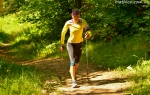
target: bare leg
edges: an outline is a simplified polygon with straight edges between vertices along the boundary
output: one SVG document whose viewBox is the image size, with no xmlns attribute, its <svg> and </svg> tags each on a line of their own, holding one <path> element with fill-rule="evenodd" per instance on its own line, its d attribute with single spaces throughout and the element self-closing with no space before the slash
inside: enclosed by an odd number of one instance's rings
<svg viewBox="0 0 150 95">
<path fill-rule="evenodd" d="M 75 66 L 70 66 L 70 74 L 73 82 L 74 80 L 75 82 Z"/>
<path fill-rule="evenodd" d="M 76 74 L 79 64 L 80 63 L 76 63 L 75 66 L 75 81 L 76 79 Z"/>
<path fill-rule="evenodd" d="M 78 68 L 79 64 L 75 64 L 75 66 L 70 66 L 70 74 L 73 82 L 74 81 L 75 81 L 76 72 Z"/>
<path fill-rule="evenodd" d="M 77 71 L 79 64 L 80 63 L 76 63 L 75 66 L 75 73 Z"/>
</svg>

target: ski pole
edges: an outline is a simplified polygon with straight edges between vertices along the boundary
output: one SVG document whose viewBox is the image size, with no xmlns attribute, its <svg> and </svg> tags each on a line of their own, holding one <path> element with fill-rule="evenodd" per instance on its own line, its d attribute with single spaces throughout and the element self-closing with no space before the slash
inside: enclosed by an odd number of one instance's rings
<svg viewBox="0 0 150 95">
<path fill-rule="evenodd" d="M 62 71 L 62 67 L 61 67 L 63 63 L 63 52 L 61 52 L 61 57 L 60 61 L 59 72 L 60 72 L 59 75 L 60 81 L 62 78 L 62 73 L 61 75 Z"/>
</svg>

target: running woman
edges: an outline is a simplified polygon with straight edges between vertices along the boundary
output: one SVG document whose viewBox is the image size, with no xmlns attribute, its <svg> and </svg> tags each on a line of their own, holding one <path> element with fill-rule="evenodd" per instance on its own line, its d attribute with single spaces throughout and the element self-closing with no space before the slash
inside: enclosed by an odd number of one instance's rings
<svg viewBox="0 0 150 95">
<path fill-rule="evenodd" d="M 72 15 L 72 19 L 67 21 L 64 26 L 61 33 L 61 52 L 63 52 L 65 47 L 64 45 L 65 35 L 68 29 L 70 30 L 70 35 L 67 42 L 67 49 L 70 60 L 70 73 L 72 80 L 72 86 L 73 88 L 77 87 L 76 78 L 76 72 L 79 65 L 79 62 L 81 57 L 82 49 L 83 35 L 83 31 L 86 31 L 85 36 L 86 41 L 92 34 L 85 20 L 81 18 L 80 17 L 80 13 L 78 9 L 73 9 L 71 15 Z"/>
</svg>

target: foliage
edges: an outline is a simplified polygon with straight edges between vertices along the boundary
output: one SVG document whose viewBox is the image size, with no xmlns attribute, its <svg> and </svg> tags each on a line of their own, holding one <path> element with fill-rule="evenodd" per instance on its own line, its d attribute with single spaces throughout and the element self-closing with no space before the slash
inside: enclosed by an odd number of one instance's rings
<svg viewBox="0 0 150 95">
<path fill-rule="evenodd" d="M 150 4 L 148 0 L 137 1 L 137 0 L 124 1 L 116 0 L 88 0 L 84 1 L 83 3 L 82 1 L 82 7 L 80 8 L 81 12 L 81 17 L 87 20 L 93 31 L 93 40 L 97 40 L 101 39 L 105 41 L 110 40 L 118 35 L 126 36 L 130 36 L 139 33 L 144 32 L 144 33 L 149 31 L 150 21 L 149 17 L 150 15 Z M 69 12 L 70 14 L 72 7 L 73 9 L 76 4 L 74 3 L 79 1 L 77 0 L 31 0 L 33 1 L 27 0 L 12 0 L 14 1 L 9 0 L 5 3 L 12 1 L 10 2 L 14 2 L 10 5 L 14 7 L 13 8 L 9 7 L 7 8 L 10 9 L 16 8 L 20 10 L 18 14 L 21 21 L 25 22 L 27 21 L 36 24 L 39 29 L 42 30 L 41 37 L 48 40 L 50 39 L 55 40 L 60 39 L 60 33 L 65 22 L 67 20 L 71 18 Z"/>
<path fill-rule="evenodd" d="M 111 40 L 113 38 L 117 36 L 115 35 L 130 36 L 139 33 L 144 32 L 148 32 L 149 30 L 149 20 L 150 22 L 149 15 L 149 9 L 150 11 L 149 5 L 145 5 L 146 3 L 147 2 L 143 3 L 142 2 L 138 4 L 132 3 L 124 3 L 119 0 L 102 0 L 89 0 L 88 3 L 81 8 L 83 14 L 82 15 L 89 23 L 90 24 L 94 34 L 93 39 L 107 39 Z M 132 2 L 136 2 L 136 0 L 132 0 Z M 118 2 L 120 1 L 121 3 Z"/>
<path fill-rule="evenodd" d="M 5 12 L 4 14 L 7 15 L 5 14 L 15 13 L 21 10 L 19 9 L 24 5 L 25 1 L 26 0 L 5 0 L 4 6 Z"/>
<path fill-rule="evenodd" d="M 32 23 L 36 23 L 38 29 L 42 30 L 42 35 L 40 36 L 44 39 L 51 40 L 49 39 L 55 40 L 59 38 L 60 38 L 61 30 L 66 20 L 67 19 L 71 17 L 69 13 L 70 11 L 70 7 L 67 1 L 66 0 L 62 1 L 54 0 L 34 0 L 30 1 L 26 1 L 24 7 L 23 5 L 22 10 L 19 14 L 19 19 L 21 19 L 23 21 L 28 21 Z"/>
</svg>

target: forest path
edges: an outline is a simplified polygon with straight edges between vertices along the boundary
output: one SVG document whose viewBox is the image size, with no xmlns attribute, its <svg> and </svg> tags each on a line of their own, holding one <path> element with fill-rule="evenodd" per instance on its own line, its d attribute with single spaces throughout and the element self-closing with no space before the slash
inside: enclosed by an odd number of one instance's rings
<svg viewBox="0 0 150 95">
<path fill-rule="evenodd" d="M 19 63 L 25 65 L 34 65 L 38 68 L 43 72 L 45 77 L 44 80 L 47 85 L 53 82 L 48 78 L 53 74 L 51 73 L 55 73 L 57 77 L 59 77 L 61 84 L 57 82 L 54 82 L 55 85 L 53 85 L 58 87 L 55 88 L 59 91 L 59 94 L 55 93 L 52 93 L 51 89 L 43 90 L 43 94 L 41 95 L 126 95 L 128 94 L 124 92 L 129 86 L 130 88 L 130 82 L 127 81 L 127 78 L 120 74 L 120 72 L 114 71 L 103 71 L 93 65 L 94 64 L 89 63 L 89 66 L 88 70 L 89 74 L 88 75 L 88 80 L 87 78 L 87 74 L 86 63 L 83 63 L 81 62 L 77 71 L 77 81 L 78 87 L 76 88 L 71 88 L 71 79 L 69 71 L 69 59 L 65 58 L 58 58 L 56 59 L 52 58 L 48 58 L 46 59 L 37 60 L 25 61 L 18 62 Z M 12 61 L 17 62 L 17 60 L 15 60 L 15 58 L 9 54 L 9 51 L 7 47 L 10 45 L 8 44 L 2 44 L 4 45 L 0 46 L 0 58 L 3 58 L 11 62 Z M 56 86 L 58 85 L 60 86 Z M 61 94 L 60 92 L 61 90 Z"/>
</svg>

